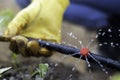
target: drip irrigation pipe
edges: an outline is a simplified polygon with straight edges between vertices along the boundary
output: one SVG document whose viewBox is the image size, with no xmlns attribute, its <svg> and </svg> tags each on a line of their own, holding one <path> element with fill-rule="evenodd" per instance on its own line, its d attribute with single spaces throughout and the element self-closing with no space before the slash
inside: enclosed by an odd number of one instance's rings
<svg viewBox="0 0 120 80">
<path fill-rule="evenodd" d="M 38 40 L 39 44 L 43 47 L 48 48 L 46 49 L 51 49 L 66 55 L 71 55 L 76 58 L 80 58 L 80 55 L 81 57 L 80 50 L 80 49 L 69 46 L 64 45 L 56 43 L 46 41 Z M 120 71 L 120 62 L 115 60 L 110 59 L 110 58 L 95 54 L 91 53 L 90 53 L 97 61 L 101 61 L 99 62 L 109 68 L 113 68 Z M 96 62 L 92 57 L 91 59 L 90 55 L 87 56 L 89 62 L 96 63 Z M 85 60 L 85 57 L 82 57 L 81 59 Z"/>
<path fill-rule="evenodd" d="M 40 46 L 43 47 L 44 47 L 48 49 L 56 51 L 66 55 L 70 55 L 76 58 L 80 58 L 80 56 L 81 58 L 80 49 L 69 46 L 67 46 L 65 45 L 52 42 L 40 40 L 37 40 L 38 41 Z M 110 59 L 110 58 L 95 54 L 94 54 L 90 52 L 90 56 L 89 54 L 88 56 L 87 54 L 88 61 L 92 63 L 96 63 L 96 62 L 92 57 L 91 59 L 91 55 L 90 57 L 91 54 L 97 61 L 101 61 L 99 62 L 109 68 L 113 68 L 120 71 L 120 62 L 116 60 Z M 0 37 L 0 41 L 8 42 L 12 39 L 8 38 L 4 38 L 1 34 Z M 36 40 L 36 39 L 27 38 L 30 40 Z M 81 59 L 85 60 L 85 57 L 82 57 Z"/>
</svg>

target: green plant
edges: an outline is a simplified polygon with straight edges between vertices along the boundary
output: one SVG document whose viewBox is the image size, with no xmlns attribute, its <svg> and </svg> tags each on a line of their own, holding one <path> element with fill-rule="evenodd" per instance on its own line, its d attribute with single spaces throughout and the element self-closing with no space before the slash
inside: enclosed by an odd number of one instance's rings
<svg viewBox="0 0 120 80">
<path fill-rule="evenodd" d="M 13 66 L 16 67 L 21 63 L 18 61 L 18 57 L 17 54 L 13 53 L 11 54 L 12 56 L 13 62 Z"/>
<path fill-rule="evenodd" d="M 47 73 L 49 66 L 47 63 L 40 63 L 38 67 L 37 69 L 36 67 L 36 71 L 33 72 L 32 76 L 35 76 L 33 75 L 39 74 L 40 78 L 43 80 L 45 77 Z"/>
</svg>

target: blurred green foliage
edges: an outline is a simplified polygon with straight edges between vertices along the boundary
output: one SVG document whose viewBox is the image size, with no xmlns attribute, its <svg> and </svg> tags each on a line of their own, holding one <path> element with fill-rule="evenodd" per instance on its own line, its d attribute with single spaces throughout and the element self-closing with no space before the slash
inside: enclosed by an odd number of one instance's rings
<svg viewBox="0 0 120 80">
<path fill-rule="evenodd" d="M 3 32 L 6 28 L 9 22 L 13 19 L 14 15 L 13 11 L 9 9 L 4 9 L 6 10 L 1 10 L 0 13 L 0 32 Z"/>
<path fill-rule="evenodd" d="M 20 64 L 20 61 L 18 59 L 18 55 L 16 53 L 12 53 L 11 55 L 13 60 L 13 65 L 16 69 Z"/>
<path fill-rule="evenodd" d="M 120 80 L 120 73 L 115 74 L 113 77 L 112 75 L 112 79 L 110 80 Z"/>
</svg>

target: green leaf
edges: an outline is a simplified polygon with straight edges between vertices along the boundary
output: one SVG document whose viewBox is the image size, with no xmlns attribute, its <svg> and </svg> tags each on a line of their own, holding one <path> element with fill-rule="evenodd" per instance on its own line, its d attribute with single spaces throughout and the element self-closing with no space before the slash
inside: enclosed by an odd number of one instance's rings
<svg viewBox="0 0 120 80">
<path fill-rule="evenodd" d="M 32 75 L 33 76 L 37 74 L 41 75 L 40 76 L 40 78 L 44 79 L 48 70 L 49 66 L 47 63 L 40 63 L 36 71 L 33 72 Z"/>
<path fill-rule="evenodd" d="M 39 73 L 41 78 L 44 78 L 48 70 L 49 66 L 47 63 L 43 63 L 45 64 L 42 63 L 40 65 L 39 63 L 39 68 L 37 69 Z"/>
</svg>

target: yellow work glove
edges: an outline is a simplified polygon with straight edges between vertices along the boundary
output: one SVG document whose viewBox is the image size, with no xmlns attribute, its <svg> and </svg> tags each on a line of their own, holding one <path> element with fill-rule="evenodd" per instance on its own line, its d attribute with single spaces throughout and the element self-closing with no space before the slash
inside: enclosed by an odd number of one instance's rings
<svg viewBox="0 0 120 80">
<path fill-rule="evenodd" d="M 18 13 L 14 19 L 12 20 L 8 26 L 7 30 L 5 31 L 4 35 L 7 39 L 7 37 L 12 37 L 10 45 L 10 48 L 13 52 L 20 53 L 24 56 L 43 56 L 50 55 L 49 51 L 47 49 L 41 48 L 40 47 L 37 41 L 27 41 L 29 40 L 25 37 L 31 38 L 44 40 L 58 42 L 56 43 L 60 43 L 61 39 L 61 26 L 62 22 L 63 14 L 69 4 L 69 0 L 33 0 L 29 6 Z"/>
</svg>

